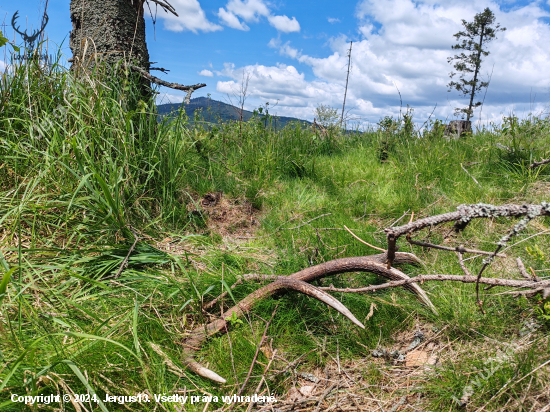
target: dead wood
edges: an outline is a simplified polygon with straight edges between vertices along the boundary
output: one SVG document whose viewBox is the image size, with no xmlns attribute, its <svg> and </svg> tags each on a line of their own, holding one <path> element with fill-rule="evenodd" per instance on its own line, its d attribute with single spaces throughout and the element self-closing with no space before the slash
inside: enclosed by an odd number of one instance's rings
<svg viewBox="0 0 550 412">
<path fill-rule="evenodd" d="M 328 287 L 320 287 L 319 290 L 348 293 L 368 293 L 389 288 L 405 286 L 412 284 L 433 281 L 450 281 L 466 283 L 476 283 L 477 276 L 469 275 L 455 275 L 437 274 L 435 275 L 420 275 L 407 279 L 393 281 L 382 284 L 359 288 L 336 288 L 332 286 Z M 537 293 L 550 286 L 550 280 L 535 282 L 532 280 L 520 280 L 482 277 L 478 280 L 480 284 L 513 288 L 519 289 L 524 288 L 529 290 L 519 292 L 515 291 L 510 293 L 519 293 L 524 292 L 533 293 Z"/>
<path fill-rule="evenodd" d="M 526 280 L 501 279 L 481 277 L 484 270 L 498 254 L 500 249 L 536 216 L 550 216 L 550 204 L 543 202 L 539 205 L 512 205 L 495 206 L 486 204 L 460 205 L 457 211 L 428 217 L 405 225 L 386 229 L 388 241 L 388 250 L 380 254 L 368 256 L 337 259 L 304 269 L 289 276 L 280 276 L 251 274 L 241 277 L 233 287 L 244 279 L 273 280 L 273 282 L 258 289 L 224 312 L 221 317 L 204 326 L 196 327 L 182 345 L 186 348 L 184 362 L 194 373 L 220 383 L 226 383 L 225 379 L 195 361 L 194 355 L 208 337 L 223 331 L 227 331 L 228 321 L 246 315 L 257 302 L 283 290 L 294 290 L 315 298 L 340 312 L 359 327 L 365 328 L 347 308 L 325 291 L 351 293 L 366 293 L 393 287 L 404 287 L 416 294 L 420 301 L 437 314 L 436 309 L 426 294 L 417 283 L 428 281 L 451 281 L 476 284 L 476 293 L 478 305 L 483 313 L 482 303 L 479 299 L 479 285 L 499 286 L 525 290 L 504 293 L 529 296 L 542 292 L 544 296 L 550 295 L 550 280 L 541 281 L 536 277 Z M 498 241 L 496 251 L 489 252 L 466 248 L 462 245 L 455 248 L 445 247 L 411 240 L 412 233 L 428 227 L 432 227 L 449 222 L 455 222 L 455 230 L 463 230 L 473 218 L 494 218 L 496 217 L 523 217 L 505 236 Z M 391 265 L 394 264 L 418 264 L 422 262 L 413 254 L 396 252 L 396 240 L 405 233 L 410 243 L 422 246 L 457 252 L 460 265 L 465 275 L 422 275 L 411 278 Z M 360 288 L 313 287 L 309 282 L 329 276 L 348 272 L 368 272 L 390 279 L 388 283 Z M 472 275 L 464 263 L 463 253 L 475 253 L 488 255 L 476 277 Z M 521 261 L 517 261 L 521 275 L 526 276 L 526 271 Z M 225 293 L 206 306 L 212 307 Z"/>
<path fill-rule="evenodd" d="M 548 159 L 544 159 L 538 162 L 533 162 L 529 167 L 529 169 L 532 169 L 546 164 L 550 163 L 550 158 Z"/>
<path fill-rule="evenodd" d="M 156 0 L 148 0 L 146 1 L 150 1 L 160 6 L 166 11 L 171 13 L 177 17 L 179 17 L 175 9 L 168 1 Z"/>
<path fill-rule="evenodd" d="M 415 241 L 411 239 L 410 235 L 407 235 L 407 241 L 411 244 L 418 246 L 448 251 L 452 251 L 462 253 L 469 253 L 485 255 L 493 255 L 493 252 L 474 249 L 470 249 L 466 248 L 462 245 L 457 247 L 450 247 L 423 242 L 419 241 Z M 505 258 L 507 254 L 499 253 L 494 256 Z"/>
<path fill-rule="evenodd" d="M 151 82 L 156 84 L 178 90 L 184 91 L 188 92 L 184 103 L 189 104 L 190 99 L 193 92 L 198 89 L 207 86 L 203 83 L 192 85 L 182 85 L 177 83 L 173 83 L 167 82 L 157 77 L 153 76 L 145 70 L 137 66 L 129 65 L 128 67 L 137 72 L 142 76 Z"/>
<path fill-rule="evenodd" d="M 425 228 L 437 226 L 444 223 L 452 222 L 456 222 L 455 229 L 459 230 L 463 230 L 472 219 L 483 218 L 506 217 L 518 217 L 527 216 L 531 219 L 537 216 L 550 216 L 550 205 L 543 201 L 541 205 L 525 204 L 527 205 L 518 205 L 512 204 L 497 206 L 482 203 L 470 205 L 461 205 L 457 207 L 458 211 L 428 217 L 402 226 L 385 229 L 387 235 L 388 247 L 388 257 L 387 262 L 388 268 L 391 267 L 396 251 L 396 243 L 399 237 L 405 234 L 411 234 Z M 509 240 L 509 238 L 502 238 L 501 242 Z M 516 232 L 523 228 L 516 228 Z"/>
<path fill-rule="evenodd" d="M 527 272 L 521 258 L 519 256 L 516 260 L 516 261 L 518 268 L 519 271 L 522 276 L 527 279 L 531 279 L 531 277 Z"/>
</svg>

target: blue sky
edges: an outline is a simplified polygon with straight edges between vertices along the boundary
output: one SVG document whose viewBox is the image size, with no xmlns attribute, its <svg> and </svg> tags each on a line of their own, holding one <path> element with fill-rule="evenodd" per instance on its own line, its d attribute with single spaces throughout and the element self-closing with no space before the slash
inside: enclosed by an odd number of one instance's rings
<svg viewBox="0 0 550 412">
<path fill-rule="evenodd" d="M 147 17 L 147 37 L 151 60 L 172 71 L 167 74 L 156 73 L 166 80 L 187 84 L 205 82 L 209 86 L 196 92 L 193 97 L 210 94 L 212 98 L 227 102 L 238 90 L 244 74 L 249 77 L 247 109 L 252 109 L 268 102 L 276 114 L 311 119 L 318 104 L 341 108 L 344 91 L 349 42 L 353 40 L 352 69 L 346 106 L 352 116 L 364 123 L 376 123 L 382 116 L 399 114 L 400 109 L 399 88 L 404 104 L 414 108 L 415 121 L 422 122 L 434 111 L 434 116 L 444 119 L 453 117 L 453 108 L 467 104 L 467 99 L 447 90 L 451 68 L 446 59 L 452 55 L 453 34 L 461 30 L 461 19 L 470 20 L 486 7 L 491 7 L 497 19 L 508 30 L 487 46 L 491 54 L 483 61 L 482 74 L 485 80 L 493 72 L 481 114 L 477 111 L 473 119 L 485 123 L 498 120 L 514 111 L 520 118 L 530 113 L 548 113 L 550 94 L 550 1 L 443 1 L 380 0 L 336 1 L 196 0 L 169 0 L 181 16 L 170 16 L 158 9 L 156 25 Z M 37 28 L 45 0 L 27 0 L 23 2 L 0 0 L 0 24 L 7 37 L 14 38 L 10 23 L 13 12 L 19 10 L 21 28 Z M 68 0 L 50 0 L 48 10 L 50 21 L 46 29 L 51 45 L 64 43 L 62 51 L 69 58 L 68 35 L 71 29 Z M 176 91 L 162 88 L 160 99 L 164 102 L 180 102 L 184 96 Z M 7 62 L 6 50 L 0 51 L 0 70 Z M 21 44 L 21 38 L 15 34 L 16 43 Z"/>
</svg>

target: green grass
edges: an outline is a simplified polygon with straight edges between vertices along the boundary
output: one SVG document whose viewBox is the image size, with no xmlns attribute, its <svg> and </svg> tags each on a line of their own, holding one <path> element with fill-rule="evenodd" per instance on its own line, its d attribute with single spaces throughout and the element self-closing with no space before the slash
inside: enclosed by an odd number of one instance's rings
<svg viewBox="0 0 550 412">
<path fill-rule="evenodd" d="M 398 128 L 346 134 L 332 128 L 326 136 L 294 124 L 276 132 L 255 118 L 241 125 L 229 122 L 207 129 L 197 123 L 189 127 L 185 114 L 160 123 L 154 105 L 133 94 L 132 77 L 115 83 L 100 71 L 80 80 L 59 66 L 47 73 L 32 63 L 0 78 L 0 333 L 0 410 L 24 410 L 24 406 L 10 402 L 10 394 L 84 393 L 92 388 L 99 394 L 174 393 L 185 388 L 193 394 L 231 395 L 245 379 L 267 320 L 277 310 L 268 331 L 270 346 L 289 362 L 305 354 L 298 368 L 306 372 L 334 362 L 335 352 L 343 363 L 370 356 L 369 350 L 394 345 L 397 335 L 421 324 L 443 330 L 441 338 L 452 341 L 461 358 L 456 362 L 444 361 L 416 388 L 432 410 L 459 410 L 453 398 L 471 384 L 471 371 L 483 368 L 487 353 L 484 336 L 502 342 L 515 342 L 526 319 L 541 324 L 527 344 L 509 356 L 491 377 L 476 381 L 472 404 L 478 408 L 497 396 L 485 410 L 497 410 L 531 392 L 522 405 L 528 411 L 549 370 L 535 368 L 548 359 L 548 323 L 541 314 L 540 298 L 518 299 L 494 289 L 484 292 L 485 316 L 477 309 L 473 285 L 432 283 L 423 285 L 439 312 L 437 317 L 404 290 L 389 290 L 370 295 L 336 295 L 367 327 L 362 331 L 319 302 L 293 292 L 260 302 L 249 317 L 233 324 L 229 334 L 210 339 L 197 358 L 229 380 L 222 388 L 185 370 L 181 363 L 185 334 L 220 312 L 219 304 L 206 314 L 200 304 L 217 296 L 242 273 L 287 274 L 335 258 L 371 254 L 375 251 L 349 237 L 344 225 L 372 244 L 385 247 L 384 228 L 399 220 L 405 224 L 413 211 L 416 218 L 454 210 L 460 203 L 507 203 L 549 201 L 549 168 L 527 169 L 531 160 L 547 157 L 550 146 L 550 121 L 540 118 L 512 119 L 459 140 L 447 141 L 435 126 L 420 135 Z M 198 212 L 202 195 L 222 191 L 225 198 L 250 202 L 260 223 L 253 239 L 222 237 L 209 223 L 208 213 Z M 491 250 L 513 222 L 503 219 L 474 222 L 451 243 Z M 548 237 L 540 234 L 508 250 L 510 256 L 519 256 L 541 276 L 549 276 Z M 455 255 L 413 247 L 426 266 L 403 268 L 407 274 L 433 273 L 462 274 Z M 320 281 L 322 285 L 355 286 L 381 282 L 373 274 L 344 274 Z M 271 392 L 281 397 L 292 384 L 293 369 L 266 377 Z M 253 393 L 269 359 L 261 351 L 245 393 Z M 512 258 L 485 271 L 490 276 L 517 276 Z M 259 287 L 245 282 L 222 302 L 226 307 Z M 513 242 L 548 229 L 548 219 L 539 219 Z M 169 254 L 155 245 L 168 237 L 181 249 Z M 363 371 L 368 382 L 376 382 L 381 372 L 372 366 Z M 443 242 L 444 229 L 429 233 L 431 242 Z M 130 250 L 129 262 L 118 278 L 114 278 Z M 152 405 L 132 404 L 132 410 L 153 410 Z M 472 271 L 481 266 L 480 258 L 468 262 Z M 107 410 L 124 410 L 125 406 L 110 403 Z M 274 370 L 284 370 L 286 363 L 276 360 Z M 366 321 L 372 302 L 378 305 L 373 315 Z M 188 408 L 203 411 L 203 403 Z M 165 403 L 166 410 L 176 410 L 173 404 Z M 412 251 L 402 240 L 402 251 Z"/>
</svg>

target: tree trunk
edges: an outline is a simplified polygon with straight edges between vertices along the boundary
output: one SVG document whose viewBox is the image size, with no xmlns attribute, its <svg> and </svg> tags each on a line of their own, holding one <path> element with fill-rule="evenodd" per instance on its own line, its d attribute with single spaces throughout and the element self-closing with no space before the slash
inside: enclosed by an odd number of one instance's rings
<svg viewBox="0 0 550 412">
<path fill-rule="evenodd" d="M 451 121 L 445 128 L 444 136 L 450 136 L 450 138 L 458 139 L 465 134 L 471 131 L 471 121 L 460 120 Z"/>
<path fill-rule="evenodd" d="M 122 60 L 127 63 L 133 64 L 149 72 L 149 56 L 145 36 L 145 25 L 143 4 L 145 0 L 71 0 L 70 7 L 70 12 L 73 29 L 70 35 L 70 47 L 73 54 L 72 69 L 91 68 L 98 62 L 105 62 L 112 67 Z M 150 95 L 150 83 L 144 79 L 142 83 L 144 95 Z"/>
</svg>

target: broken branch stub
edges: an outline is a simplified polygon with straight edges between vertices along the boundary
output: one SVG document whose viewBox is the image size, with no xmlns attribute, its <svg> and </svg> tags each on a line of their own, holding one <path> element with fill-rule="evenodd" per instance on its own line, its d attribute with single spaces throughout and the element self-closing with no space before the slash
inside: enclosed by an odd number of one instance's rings
<svg viewBox="0 0 550 412">
<path fill-rule="evenodd" d="M 529 167 L 529 169 L 533 169 L 540 166 L 550 163 L 550 158 L 546 159 L 544 159 L 540 161 L 534 161 Z"/>
<path fill-rule="evenodd" d="M 168 1 L 156 0 L 148 0 L 146 1 L 150 1 L 162 7 L 163 9 L 164 10 L 171 13 L 177 17 L 179 17 L 175 9 Z"/>
<path fill-rule="evenodd" d="M 185 100 L 185 104 L 189 104 L 192 93 L 199 88 L 206 87 L 206 84 L 202 83 L 193 85 L 183 85 L 176 83 L 167 82 L 157 77 L 153 76 L 145 70 L 137 66 L 129 65 L 128 67 L 137 72 L 142 76 L 151 82 L 156 84 L 170 88 L 187 92 Z"/>
</svg>

